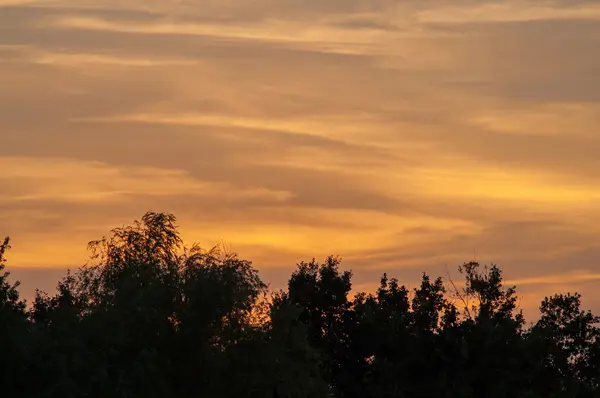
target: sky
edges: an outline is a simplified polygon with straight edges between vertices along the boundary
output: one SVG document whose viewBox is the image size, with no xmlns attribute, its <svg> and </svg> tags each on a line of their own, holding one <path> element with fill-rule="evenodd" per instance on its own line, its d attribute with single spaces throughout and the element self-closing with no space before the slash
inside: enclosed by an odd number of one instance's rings
<svg viewBox="0 0 600 398">
<path fill-rule="evenodd" d="M 456 266 L 472 259 L 501 266 L 509 284 L 517 284 L 521 308 L 532 315 L 545 294 L 581 291 L 586 306 L 600 312 L 600 80 L 600 2 L 583 0 L 461 1 L 403 0 L 0 0 L 0 235 L 13 238 L 8 270 L 23 282 L 22 293 L 31 295 L 36 286 L 50 292 L 66 268 L 76 268 L 87 260 L 86 242 L 107 234 L 111 228 L 131 223 L 149 210 L 175 213 L 184 240 L 208 247 L 221 242 L 253 263 L 276 289 L 283 286 L 298 261 L 338 254 L 354 273 L 355 290 L 374 289 L 383 271 L 414 288 L 423 271 L 444 277 L 447 269 L 457 279 Z"/>
</svg>

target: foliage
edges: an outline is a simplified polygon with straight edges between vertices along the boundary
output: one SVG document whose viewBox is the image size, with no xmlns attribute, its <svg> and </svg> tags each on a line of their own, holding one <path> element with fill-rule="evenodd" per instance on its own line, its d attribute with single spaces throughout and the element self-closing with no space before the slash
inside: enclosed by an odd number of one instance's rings
<svg viewBox="0 0 600 398">
<path fill-rule="evenodd" d="M 215 248 L 206 251 L 195 245 L 186 248 L 180 238 L 174 215 L 150 212 L 132 225 L 114 229 L 108 236 L 90 243 L 91 262 L 60 280 L 53 295 L 38 291 L 30 307 L 19 297 L 18 284 L 9 282 L 9 274 L 4 272 L 9 242 L 7 237 L 0 246 L 0 355 L 3 367 L 0 380 L 5 396 L 38 397 L 250 397 L 285 398 L 354 397 L 551 398 L 600 396 L 600 318 L 582 309 L 580 294 L 559 294 L 543 299 L 538 321 L 528 328 L 518 307 L 515 286 L 504 287 L 502 271 L 495 264 L 485 268 L 473 261 L 458 267 L 464 278 L 462 286 L 423 274 L 420 285 L 411 291 L 385 273 L 376 292 L 352 292 L 352 272 L 341 270 L 341 258 L 332 257 L 300 263 L 291 276 L 286 290 L 270 293 L 252 263 Z"/>
</svg>

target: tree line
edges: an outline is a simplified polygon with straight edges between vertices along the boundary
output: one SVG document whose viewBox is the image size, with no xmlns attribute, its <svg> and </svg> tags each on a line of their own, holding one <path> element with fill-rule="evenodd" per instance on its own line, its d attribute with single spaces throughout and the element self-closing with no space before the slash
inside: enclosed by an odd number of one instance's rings
<svg viewBox="0 0 600 398">
<path fill-rule="evenodd" d="M 464 278 L 460 284 L 423 274 L 419 287 L 411 290 L 384 274 L 375 293 L 352 292 L 352 272 L 340 269 L 341 261 L 336 257 L 300 263 L 289 279 L 286 290 L 270 291 L 250 262 L 229 253 L 183 245 L 172 214 L 150 212 L 131 225 L 112 230 L 108 236 L 90 243 L 91 259 L 85 266 L 65 275 L 51 294 L 38 291 L 30 305 L 20 298 L 17 283 L 10 283 L 5 272 L 8 237 L 0 247 L 0 388 L 4 397 L 145 397 L 317 398 L 321 397 L 476 398 L 600 397 L 600 346 L 598 317 L 582 309 L 580 294 L 557 294 L 542 300 L 538 321 L 528 326 L 518 307 L 515 287 L 504 285 L 501 268 L 468 262 L 458 268 Z"/>
</svg>

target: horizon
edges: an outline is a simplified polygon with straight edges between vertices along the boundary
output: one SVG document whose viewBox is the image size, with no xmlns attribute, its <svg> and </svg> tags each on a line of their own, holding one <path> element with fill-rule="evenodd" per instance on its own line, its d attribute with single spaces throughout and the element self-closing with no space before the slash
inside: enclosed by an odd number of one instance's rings
<svg viewBox="0 0 600 398">
<path fill-rule="evenodd" d="M 479 261 L 474 253 L 473 258 L 462 262 L 451 268 L 445 263 L 443 267 L 444 273 L 428 270 L 408 269 L 417 272 L 407 278 L 400 277 L 392 271 L 381 270 L 380 274 L 372 275 L 359 269 L 358 275 L 364 280 L 362 284 L 353 282 L 349 294 L 350 299 L 360 293 L 374 294 L 380 285 L 380 280 L 385 273 L 389 279 L 396 279 L 400 285 L 406 287 L 411 297 L 414 293 L 414 289 L 418 288 L 424 274 L 428 275 L 433 280 L 440 276 L 447 291 L 449 300 L 461 309 L 461 304 L 457 297 L 453 297 L 456 289 L 461 289 L 464 285 L 464 277 L 457 268 L 471 262 L 479 264 L 485 270 L 492 266 L 498 266 L 503 274 L 502 284 L 506 289 L 515 285 L 517 297 L 516 310 L 523 312 L 527 326 L 533 325 L 538 318 L 540 305 L 543 299 L 558 294 L 581 294 L 580 290 L 550 291 L 544 296 L 540 296 L 538 301 L 536 296 L 525 296 L 530 302 L 524 301 L 523 294 L 519 288 L 519 284 L 538 284 L 548 281 L 543 276 L 519 280 L 506 275 L 505 270 L 502 266 L 493 262 L 487 263 Z M 40 269 L 22 269 L 9 266 L 12 247 L 11 241 L 7 255 L 8 263 L 6 271 L 10 274 L 8 280 L 14 282 L 18 281 L 21 297 L 29 307 L 34 301 L 37 290 L 43 294 L 54 294 L 58 284 L 69 271 L 73 275 L 77 275 L 79 271 L 88 265 L 95 264 L 89 245 L 93 242 L 89 240 L 85 246 L 88 253 L 86 261 L 73 267 L 52 269 L 55 280 L 44 279 L 40 285 L 34 285 L 31 280 L 25 281 L 29 288 L 24 291 L 22 281 L 18 276 L 24 272 L 38 273 Z M 224 241 L 220 241 L 207 246 L 199 246 L 204 250 L 216 248 L 251 263 L 266 284 L 269 292 L 275 293 L 281 289 L 285 290 L 290 277 L 300 264 L 313 261 L 320 263 L 330 257 L 339 258 L 341 271 L 350 271 L 356 280 L 357 272 L 346 265 L 343 256 L 330 254 L 323 258 L 307 257 L 301 258 L 292 266 L 285 266 L 277 270 L 275 281 L 268 279 L 270 268 L 263 269 L 251 259 L 242 257 Z M 578 272 L 565 274 L 565 276 L 578 280 L 594 279 L 594 275 Z M 140 217 L 130 222 L 116 226 L 97 239 L 108 237 L 112 234 L 113 229 L 130 226 L 142 219 Z M 182 250 L 196 246 L 199 242 L 186 242 L 182 239 Z M 588 307 L 589 301 L 582 295 L 582 306 L 587 310 L 594 307 Z"/>
</svg>

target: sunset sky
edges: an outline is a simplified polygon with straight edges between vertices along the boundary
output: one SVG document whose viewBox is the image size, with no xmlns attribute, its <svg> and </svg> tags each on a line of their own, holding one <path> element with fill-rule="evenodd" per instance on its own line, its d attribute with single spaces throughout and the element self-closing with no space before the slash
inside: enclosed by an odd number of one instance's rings
<svg viewBox="0 0 600 398">
<path fill-rule="evenodd" d="M 439 276 L 472 259 L 501 265 L 509 282 L 517 284 L 525 311 L 535 309 L 545 294 L 561 291 L 582 291 L 586 306 L 600 310 L 600 2 L 580 0 L 531 1 L 333 0 L 0 0 L 0 235 L 12 236 L 9 270 L 23 281 L 23 293 L 29 297 L 36 286 L 51 291 L 64 270 L 86 262 L 86 243 L 140 217 L 148 210 L 173 212 L 178 218 L 184 240 L 208 246 L 223 241 L 258 267 L 266 280 L 281 288 L 298 261 L 338 254 L 355 273 L 355 289 L 372 289 L 383 271 L 414 287 L 423 270 Z"/>
</svg>

